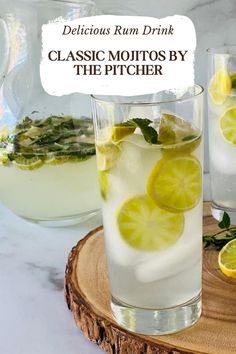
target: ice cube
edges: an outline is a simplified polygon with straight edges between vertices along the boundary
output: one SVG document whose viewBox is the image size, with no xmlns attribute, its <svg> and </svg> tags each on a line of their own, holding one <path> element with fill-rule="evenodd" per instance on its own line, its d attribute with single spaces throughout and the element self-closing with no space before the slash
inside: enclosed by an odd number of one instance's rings
<svg viewBox="0 0 236 354">
<path fill-rule="evenodd" d="M 142 163 L 142 149 L 131 142 L 125 141 L 126 142 L 122 142 L 121 149 L 121 155 L 117 164 L 117 168 L 120 172 L 124 173 L 135 174 L 141 169 Z"/>
<path fill-rule="evenodd" d="M 109 199 L 109 202 L 103 206 L 103 222 L 104 226 L 106 243 L 106 247 L 109 259 L 119 265 L 124 266 L 134 265 L 138 262 L 142 261 L 149 257 L 149 253 L 147 252 L 140 251 L 128 245 L 122 238 L 119 232 L 117 225 L 116 216 L 116 212 L 122 203 L 122 196 L 119 201 L 118 197 L 113 200 Z"/>
<path fill-rule="evenodd" d="M 146 261 L 140 263 L 135 266 L 135 274 L 138 280 L 144 283 L 147 283 L 159 280 L 162 280 L 180 273 L 196 264 L 199 259 L 200 261 L 201 255 L 202 243 L 200 238 L 192 235 L 193 239 L 185 243 L 181 241 L 177 243 L 170 248 L 166 250 L 162 251 L 158 253 L 150 259 Z"/>
</svg>

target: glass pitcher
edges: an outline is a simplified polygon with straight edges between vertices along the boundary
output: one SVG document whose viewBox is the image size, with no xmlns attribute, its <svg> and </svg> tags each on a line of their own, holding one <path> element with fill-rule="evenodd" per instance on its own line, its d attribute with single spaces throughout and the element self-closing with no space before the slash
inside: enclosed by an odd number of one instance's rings
<svg viewBox="0 0 236 354">
<path fill-rule="evenodd" d="M 97 213 L 100 207 L 100 198 L 97 180 L 93 126 L 91 117 L 89 96 L 76 93 L 59 97 L 51 96 L 44 91 L 40 80 L 41 42 L 41 31 L 42 25 L 60 17 L 66 20 L 72 20 L 82 17 L 94 15 L 96 11 L 94 1 L 76 1 L 72 2 L 51 0 L 43 1 L 33 1 L 22 0 L 18 1 L 2 1 L 0 13 L 0 46 L 1 50 L 0 65 L 0 201 L 17 215 L 31 221 L 50 226 L 71 225 L 79 222 Z"/>
</svg>

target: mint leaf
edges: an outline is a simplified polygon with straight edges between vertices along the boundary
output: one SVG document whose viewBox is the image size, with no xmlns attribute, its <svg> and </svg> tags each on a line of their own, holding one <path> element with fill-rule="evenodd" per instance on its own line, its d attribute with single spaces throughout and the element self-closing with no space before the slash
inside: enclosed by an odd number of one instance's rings
<svg viewBox="0 0 236 354">
<path fill-rule="evenodd" d="M 228 229 L 230 225 L 230 219 L 229 215 L 225 212 L 224 211 L 222 219 L 218 224 L 218 226 L 222 229 Z"/>
<path fill-rule="evenodd" d="M 231 236 L 236 237 L 236 228 L 229 231 L 229 232 Z"/>
<path fill-rule="evenodd" d="M 222 219 L 218 224 L 218 225 L 221 229 L 221 230 L 212 235 L 203 235 L 203 240 L 204 248 L 211 247 L 212 247 L 218 250 L 222 249 L 226 244 L 232 240 L 236 239 L 236 226 L 231 226 L 230 228 L 230 219 L 229 215 L 225 212 L 224 211 Z"/>
<path fill-rule="evenodd" d="M 152 122 L 152 121 L 148 119 L 135 118 L 131 120 L 135 123 L 137 127 L 139 127 L 146 141 L 151 144 L 157 144 L 158 142 L 158 136 L 157 132 L 154 128 L 149 126 Z"/>
<path fill-rule="evenodd" d="M 125 122 L 117 124 L 117 126 L 122 126 L 126 127 L 128 126 L 137 128 L 138 127 L 140 129 L 145 140 L 146 141 L 151 144 L 158 144 L 158 135 L 156 130 L 152 127 L 150 127 L 150 125 L 152 122 L 151 120 L 147 119 L 138 118 L 134 118 Z"/>
<path fill-rule="evenodd" d="M 48 157 L 53 158 L 60 159 L 64 161 L 82 161 L 89 158 L 95 154 L 94 134 L 92 120 L 86 117 L 73 118 L 72 116 L 50 116 L 48 117 L 34 120 L 29 117 L 25 117 L 21 122 L 17 124 L 14 131 L 9 136 L 5 142 L 0 141 L 0 147 L 4 150 L 9 143 L 12 144 L 12 151 L 7 154 L 8 160 L 12 161 L 16 160 L 19 156 L 25 159 L 36 158 L 40 158 L 42 161 L 47 160 L 48 162 Z M 3 154 L 0 150 L 1 159 Z"/>
</svg>

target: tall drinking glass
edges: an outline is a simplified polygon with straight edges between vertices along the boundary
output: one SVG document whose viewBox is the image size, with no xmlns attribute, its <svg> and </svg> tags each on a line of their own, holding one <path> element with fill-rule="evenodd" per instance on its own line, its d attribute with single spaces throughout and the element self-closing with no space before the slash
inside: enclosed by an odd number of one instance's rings
<svg viewBox="0 0 236 354">
<path fill-rule="evenodd" d="M 159 335 L 175 332 L 194 324 L 199 318 L 201 311 L 202 228 L 202 97 L 203 89 L 198 85 L 181 92 L 162 92 L 157 94 L 133 97 L 92 97 L 97 159 L 101 193 L 103 200 L 103 218 L 111 295 L 111 307 L 115 320 L 128 330 L 145 334 Z"/>
<path fill-rule="evenodd" d="M 236 224 L 236 46 L 234 47 L 224 47 L 216 49 L 208 49 L 208 56 L 209 61 L 208 68 L 208 111 L 209 133 L 210 172 L 212 200 L 212 211 L 213 215 L 216 219 L 220 219 L 224 210 L 230 214 L 232 222 Z"/>
</svg>

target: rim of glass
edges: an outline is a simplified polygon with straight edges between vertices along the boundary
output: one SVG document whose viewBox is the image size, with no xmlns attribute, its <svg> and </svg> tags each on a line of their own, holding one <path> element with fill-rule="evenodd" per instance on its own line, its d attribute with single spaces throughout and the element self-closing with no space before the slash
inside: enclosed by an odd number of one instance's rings
<svg viewBox="0 0 236 354">
<path fill-rule="evenodd" d="M 96 0 L 37 0 L 33 2 L 29 2 L 29 0 L 18 0 L 19 2 L 24 3 L 28 5 L 34 6 L 35 4 L 43 6 L 60 5 L 70 5 L 74 7 L 80 7 L 78 6 L 82 4 L 85 5 L 93 5 L 94 7 L 96 6 L 95 1 Z"/>
<path fill-rule="evenodd" d="M 236 45 L 224 45 L 226 46 L 215 47 L 211 47 L 207 49 L 207 53 L 209 54 L 213 54 L 217 55 L 218 54 L 225 55 L 236 56 Z"/>
<path fill-rule="evenodd" d="M 67 3 L 75 5 L 77 5 L 81 3 L 91 5 L 95 5 L 95 1 L 93 0 L 48 0 L 46 1 L 51 1 L 53 3 L 65 3 L 65 4 Z M 41 0 L 40 2 L 42 2 Z"/>
<path fill-rule="evenodd" d="M 200 84 L 196 84 L 193 86 L 189 87 L 189 89 L 194 88 L 194 92 L 189 95 L 189 97 L 180 98 L 163 100 L 159 101 L 160 100 L 148 102 L 140 100 L 140 101 L 125 102 L 125 100 L 129 100 L 128 99 L 132 100 L 140 98 L 144 96 L 150 96 L 155 94 L 157 93 L 153 93 L 145 95 L 128 96 L 110 95 L 90 95 L 90 96 L 94 101 L 101 102 L 109 104 L 118 105 L 125 105 L 129 106 L 130 105 L 134 106 L 143 105 L 158 105 L 171 103 L 178 102 L 186 102 L 191 100 L 203 94 L 204 90 L 203 86 L 199 85 Z M 111 100 L 111 99 L 115 97 L 119 98 L 119 101 L 117 102 Z M 172 90 L 165 90 L 167 91 L 166 92 L 170 92 Z M 159 92 L 165 92 L 164 90 Z M 109 100 L 108 98 L 112 98 Z"/>
</svg>

